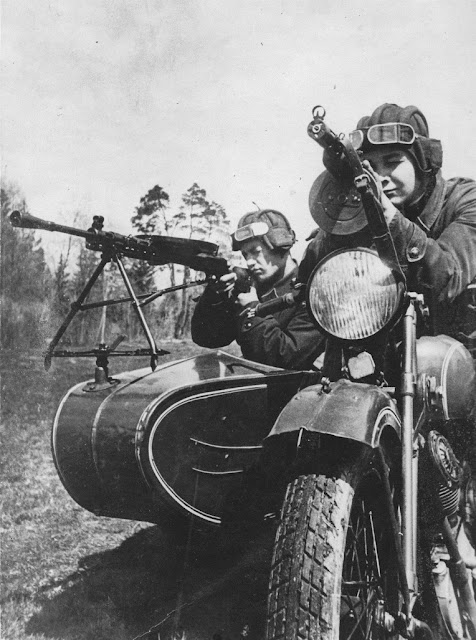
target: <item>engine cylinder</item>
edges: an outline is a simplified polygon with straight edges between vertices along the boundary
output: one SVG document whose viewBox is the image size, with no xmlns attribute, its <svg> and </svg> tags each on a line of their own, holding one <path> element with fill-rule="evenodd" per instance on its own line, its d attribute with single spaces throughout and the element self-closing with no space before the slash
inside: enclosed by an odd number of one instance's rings
<svg viewBox="0 0 476 640">
<path fill-rule="evenodd" d="M 460 497 L 460 489 L 463 476 L 463 469 L 460 463 L 456 457 L 449 442 L 446 438 L 436 431 L 432 429 L 427 436 L 427 447 L 430 459 L 434 468 L 438 474 L 438 494 L 443 512 L 448 517 L 454 515 L 458 509 Z"/>
<path fill-rule="evenodd" d="M 417 397 L 417 408 L 421 411 L 426 404 L 431 412 L 431 418 L 444 421 L 469 418 L 474 412 L 476 400 L 476 376 L 474 362 L 469 351 L 460 342 L 446 335 L 424 336 L 417 340 L 417 364 L 418 374 Z"/>
</svg>

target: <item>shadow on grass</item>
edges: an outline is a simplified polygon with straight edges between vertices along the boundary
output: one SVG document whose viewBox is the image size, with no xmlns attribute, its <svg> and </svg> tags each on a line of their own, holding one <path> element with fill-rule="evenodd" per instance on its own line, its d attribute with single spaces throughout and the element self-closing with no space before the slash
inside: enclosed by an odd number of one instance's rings
<svg viewBox="0 0 476 640">
<path fill-rule="evenodd" d="M 267 583 L 271 554 L 272 532 L 266 532 L 252 542 L 244 552 L 231 552 L 228 546 L 211 539 L 198 541 L 188 547 L 177 546 L 155 526 L 140 531 L 113 550 L 88 556 L 81 561 L 79 570 L 58 584 L 50 585 L 40 601 L 40 611 L 29 619 L 25 630 L 30 634 L 47 638 L 93 640 L 130 640 L 155 626 L 155 632 L 149 638 L 168 640 L 177 637 L 189 640 L 209 640 L 219 637 L 223 640 L 239 639 L 245 626 L 249 627 L 248 640 L 260 640 L 263 636 Z M 174 635 L 178 630 L 184 631 L 185 635 Z"/>
</svg>

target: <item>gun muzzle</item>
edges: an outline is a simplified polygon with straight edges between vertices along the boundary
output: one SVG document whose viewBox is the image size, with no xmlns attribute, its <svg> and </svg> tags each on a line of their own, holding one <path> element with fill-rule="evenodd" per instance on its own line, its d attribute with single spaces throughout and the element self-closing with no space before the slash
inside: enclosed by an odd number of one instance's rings
<svg viewBox="0 0 476 640">
<path fill-rule="evenodd" d="M 14 210 L 10 215 L 10 221 L 12 226 L 16 227 L 38 229 L 43 228 L 44 221 L 31 215 L 27 213 L 22 213 L 18 210 Z"/>
<path fill-rule="evenodd" d="M 41 229 L 51 231 L 58 231 L 66 233 L 71 233 L 71 228 L 38 218 L 26 212 L 22 212 L 15 210 L 10 215 L 10 221 L 13 227 L 32 229 Z"/>
</svg>

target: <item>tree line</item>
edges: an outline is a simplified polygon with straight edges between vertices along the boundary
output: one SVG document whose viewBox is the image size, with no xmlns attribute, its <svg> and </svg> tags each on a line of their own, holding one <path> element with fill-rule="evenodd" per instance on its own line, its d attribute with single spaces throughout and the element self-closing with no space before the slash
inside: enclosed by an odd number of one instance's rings
<svg viewBox="0 0 476 640">
<path fill-rule="evenodd" d="M 14 209 L 28 213 L 27 204 L 18 186 L 8 183 L 1 186 L 1 318 L 0 335 L 2 348 L 13 349 L 45 347 L 79 295 L 100 260 L 100 253 L 87 249 L 83 239 L 65 235 L 66 241 L 52 268 L 48 265 L 41 239 L 41 232 L 11 227 L 8 217 Z M 222 255 L 228 257 L 231 252 L 228 217 L 224 207 L 208 198 L 205 190 L 195 183 L 182 196 L 179 208 L 172 207 L 169 195 L 161 186 L 155 185 L 141 198 L 130 219 L 134 234 L 153 234 L 206 240 L 218 244 Z M 130 303 L 126 303 L 78 312 L 59 346 L 96 346 L 100 342 L 112 342 L 117 335 L 125 335 L 127 343 L 136 344 L 144 342 L 140 323 Z M 143 308 L 144 314 L 157 341 L 166 338 L 185 338 L 189 336 L 191 317 L 195 299 L 199 296 L 203 287 L 191 287 L 169 292 Z M 154 266 L 146 262 L 124 258 L 125 269 L 138 295 L 191 282 L 203 275 L 177 264 Z M 126 298 L 128 294 L 115 264 L 110 262 L 86 299 L 88 303 L 110 298 Z M 81 212 L 77 212 L 72 226 L 87 229 L 90 223 Z"/>
</svg>

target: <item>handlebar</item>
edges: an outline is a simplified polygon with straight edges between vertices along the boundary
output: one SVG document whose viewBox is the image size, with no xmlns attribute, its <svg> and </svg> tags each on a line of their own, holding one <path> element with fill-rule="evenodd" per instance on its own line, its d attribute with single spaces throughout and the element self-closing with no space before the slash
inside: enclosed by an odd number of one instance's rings
<svg viewBox="0 0 476 640">
<path fill-rule="evenodd" d="M 294 307 L 297 303 L 300 292 L 296 291 L 297 292 L 289 292 L 283 295 L 268 301 L 258 303 L 255 308 L 255 314 L 260 317 L 264 317 L 270 315 L 288 308 Z"/>
</svg>

